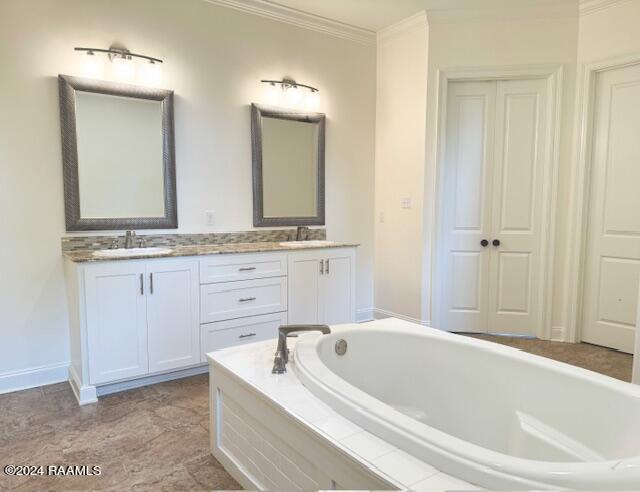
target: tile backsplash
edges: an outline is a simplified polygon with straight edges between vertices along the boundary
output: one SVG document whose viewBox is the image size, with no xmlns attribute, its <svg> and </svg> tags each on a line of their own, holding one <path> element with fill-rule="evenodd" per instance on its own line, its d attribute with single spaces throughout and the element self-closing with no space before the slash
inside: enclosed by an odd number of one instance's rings
<svg viewBox="0 0 640 492">
<path fill-rule="evenodd" d="M 267 230 L 257 230 L 238 232 L 190 234 L 138 234 L 137 238 L 144 238 L 147 246 L 165 246 L 221 244 L 234 243 L 271 242 L 287 241 L 295 239 L 296 229 L 269 229 Z M 123 234 L 103 236 L 68 236 L 61 239 L 62 252 L 71 251 L 105 249 L 109 247 L 114 239 L 118 238 L 122 248 L 124 241 Z M 326 229 L 322 228 L 309 229 L 309 239 L 322 240 L 326 239 Z"/>
</svg>

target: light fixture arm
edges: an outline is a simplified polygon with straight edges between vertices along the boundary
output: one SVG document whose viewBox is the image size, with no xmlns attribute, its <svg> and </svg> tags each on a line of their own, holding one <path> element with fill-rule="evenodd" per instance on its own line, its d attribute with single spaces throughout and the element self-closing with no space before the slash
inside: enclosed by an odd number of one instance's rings
<svg viewBox="0 0 640 492">
<path fill-rule="evenodd" d="M 312 92 L 319 92 L 319 89 L 308 85 L 299 83 L 292 79 L 274 80 L 264 80 L 264 79 L 260 81 L 263 83 L 278 84 L 284 87 L 302 87 L 308 89 Z"/>
<path fill-rule="evenodd" d="M 139 58 L 147 60 L 152 63 L 163 63 L 163 60 L 145 55 L 130 52 L 124 49 L 116 49 L 112 48 L 106 49 L 97 48 L 75 47 L 74 50 L 77 51 L 83 51 L 92 54 L 96 52 L 102 53 L 106 53 L 110 55 L 120 56 L 130 58 Z"/>
</svg>

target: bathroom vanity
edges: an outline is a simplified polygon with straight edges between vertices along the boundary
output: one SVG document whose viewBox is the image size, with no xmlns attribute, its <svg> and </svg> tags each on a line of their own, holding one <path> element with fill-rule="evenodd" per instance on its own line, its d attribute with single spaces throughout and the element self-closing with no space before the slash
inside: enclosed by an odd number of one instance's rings
<svg viewBox="0 0 640 492">
<path fill-rule="evenodd" d="M 224 348 L 277 337 L 278 326 L 289 323 L 317 323 L 334 324 L 355 321 L 355 244 L 320 241 L 286 243 L 253 243 L 183 246 L 166 249 L 152 248 L 131 250 L 131 254 L 103 251 L 65 251 L 65 270 L 69 302 L 71 351 L 70 381 L 80 404 L 95 402 L 98 396 L 128 388 L 206 371 L 206 353 Z"/>
</svg>

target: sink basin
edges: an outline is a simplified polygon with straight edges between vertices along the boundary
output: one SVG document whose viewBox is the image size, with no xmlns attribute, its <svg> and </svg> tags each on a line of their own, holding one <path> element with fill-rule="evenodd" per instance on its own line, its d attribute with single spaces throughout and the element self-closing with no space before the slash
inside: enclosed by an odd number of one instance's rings
<svg viewBox="0 0 640 492">
<path fill-rule="evenodd" d="M 294 241 L 280 242 L 281 247 L 282 246 L 294 248 L 317 247 L 329 246 L 335 244 L 335 241 L 323 240 L 309 240 L 307 241 Z"/>
<path fill-rule="evenodd" d="M 144 255 L 145 256 L 165 255 L 170 253 L 173 251 L 169 248 L 157 247 L 148 247 L 144 248 L 114 249 L 98 250 L 93 252 L 93 257 L 106 258 L 119 258 Z"/>
</svg>

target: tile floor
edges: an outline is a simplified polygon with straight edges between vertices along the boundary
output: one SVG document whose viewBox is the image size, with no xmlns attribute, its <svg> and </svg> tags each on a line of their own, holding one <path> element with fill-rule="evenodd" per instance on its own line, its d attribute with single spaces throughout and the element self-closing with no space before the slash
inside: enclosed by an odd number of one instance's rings
<svg viewBox="0 0 640 492">
<path fill-rule="evenodd" d="M 141 490 L 186 490 L 237 489 L 241 488 L 211 455 L 208 440 L 208 378 L 207 374 L 150 386 L 103 397 L 97 404 L 79 407 L 67 383 L 0 395 L 0 464 L 28 464 L 101 465 L 103 474 L 98 477 L 6 477 L 0 469 L 0 490 L 78 490 L 82 489 Z"/>
<path fill-rule="evenodd" d="M 43 490 L 96 489 L 172 490 L 239 489 L 238 485 L 210 454 L 208 440 L 208 377 L 203 375 L 133 390 L 101 398 L 98 404 L 79 407 L 68 385 L 65 383 L 0 395 L 0 464 L 28 464 L 101 465 L 103 474 L 98 477 L 7 477 L 0 472 L 0 490 Z M 590 369 L 627 381 L 631 378 L 632 356 L 589 344 L 568 344 L 510 337 L 475 335 L 480 338 L 517 347 L 526 351 Z"/>
<path fill-rule="evenodd" d="M 633 356 L 607 348 L 586 343 L 574 344 L 516 337 L 489 335 L 468 335 L 481 339 L 512 346 L 527 352 L 546 357 L 597 372 L 625 381 L 630 382 L 632 374 Z"/>
</svg>

